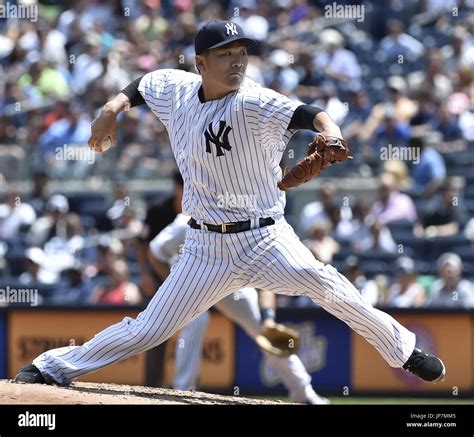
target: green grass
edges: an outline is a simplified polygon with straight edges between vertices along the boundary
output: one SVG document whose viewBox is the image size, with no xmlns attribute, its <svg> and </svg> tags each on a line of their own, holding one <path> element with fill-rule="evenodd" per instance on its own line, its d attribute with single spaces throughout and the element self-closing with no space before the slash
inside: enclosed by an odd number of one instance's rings
<svg viewBox="0 0 474 437">
<path fill-rule="evenodd" d="M 358 404 L 365 405 L 369 404 L 378 405 L 388 405 L 417 404 L 442 405 L 465 404 L 474 404 L 474 399 L 442 398 L 400 398 L 394 397 L 390 398 L 362 397 L 352 397 L 348 396 L 346 397 L 329 397 L 329 398 L 333 404 Z"/>
<path fill-rule="evenodd" d="M 328 397 L 333 405 L 399 405 L 445 405 L 468 404 L 474 405 L 474 399 L 444 398 L 422 398 L 372 397 L 354 397 L 350 396 L 338 397 L 332 397 Z M 280 400 L 286 402 L 291 402 L 289 398 L 285 397 L 271 396 L 251 396 L 258 398 Z"/>
</svg>

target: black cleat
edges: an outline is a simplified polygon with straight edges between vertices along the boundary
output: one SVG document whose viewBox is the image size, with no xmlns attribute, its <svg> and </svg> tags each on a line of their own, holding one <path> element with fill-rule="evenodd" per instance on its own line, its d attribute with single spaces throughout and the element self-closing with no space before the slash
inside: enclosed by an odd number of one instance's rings
<svg viewBox="0 0 474 437">
<path fill-rule="evenodd" d="M 15 377 L 15 382 L 18 383 L 43 384 L 48 384 L 44 378 L 38 368 L 31 363 L 29 366 L 23 367 Z"/>
<path fill-rule="evenodd" d="M 434 383 L 444 380 L 446 371 L 443 362 L 437 357 L 429 353 L 426 353 L 419 349 L 415 348 L 412 354 L 408 360 L 403 366 L 403 368 L 417 376 L 424 381 Z"/>
</svg>

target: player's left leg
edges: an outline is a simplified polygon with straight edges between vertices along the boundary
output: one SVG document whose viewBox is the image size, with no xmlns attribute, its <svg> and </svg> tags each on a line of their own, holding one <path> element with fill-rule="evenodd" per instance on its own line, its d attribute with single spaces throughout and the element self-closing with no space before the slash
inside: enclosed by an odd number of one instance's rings
<svg viewBox="0 0 474 437">
<path fill-rule="evenodd" d="M 248 238 L 252 252 L 248 255 L 253 261 L 254 268 L 264 273 L 259 274 L 250 285 L 278 293 L 308 296 L 327 311 L 343 321 L 375 347 L 391 367 L 403 367 L 411 371 L 424 380 L 434 382 L 443 378 L 445 371 L 442 361 L 430 354 L 420 354 L 415 348 L 416 336 L 389 315 L 373 307 L 364 301 L 355 287 L 333 267 L 317 261 L 311 253 L 298 238 L 293 229 L 285 220 L 279 220 L 274 226 L 268 227 L 258 235 L 259 245 L 252 245 L 251 238 Z"/>
<path fill-rule="evenodd" d="M 315 392 L 311 385 L 311 378 L 300 358 L 295 353 L 287 357 L 280 357 L 265 352 L 265 357 L 276 371 L 285 387 L 288 389 L 290 396 L 295 402 L 315 404 L 326 404 L 330 402 L 327 399 L 320 396 Z M 216 308 L 236 323 L 253 339 L 258 335 L 262 323 L 258 301 L 258 292 L 253 288 L 244 288 L 226 297 L 215 305 Z"/>
</svg>

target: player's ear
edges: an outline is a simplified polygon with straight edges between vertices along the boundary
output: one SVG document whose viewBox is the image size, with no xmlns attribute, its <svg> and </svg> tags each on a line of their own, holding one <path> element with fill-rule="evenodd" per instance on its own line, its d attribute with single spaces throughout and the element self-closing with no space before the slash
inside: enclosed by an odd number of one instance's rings
<svg viewBox="0 0 474 437">
<path fill-rule="evenodd" d="M 205 60 L 203 56 L 199 55 L 198 54 L 195 58 L 196 67 L 200 74 L 201 73 L 202 75 L 202 71 L 206 71 Z"/>
</svg>

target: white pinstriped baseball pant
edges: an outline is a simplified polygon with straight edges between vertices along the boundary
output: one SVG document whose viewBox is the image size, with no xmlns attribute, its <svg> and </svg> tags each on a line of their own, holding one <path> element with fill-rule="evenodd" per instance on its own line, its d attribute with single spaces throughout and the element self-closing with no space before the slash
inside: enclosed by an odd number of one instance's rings
<svg viewBox="0 0 474 437">
<path fill-rule="evenodd" d="M 128 317 L 105 329 L 83 345 L 53 349 L 42 354 L 33 361 L 47 381 L 67 385 L 76 378 L 154 347 L 163 342 L 196 317 L 229 294 L 242 288 L 253 287 L 284 294 L 308 296 L 327 311 L 346 323 L 376 348 L 391 367 L 400 367 L 408 360 L 415 346 L 415 336 L 390 316 L 366 303 L 351 283 L 331 266 L 318 262 L 299 239 L 285 219 L 280 217 L 274 225 L 233 234 L 223 234 L 190 228 L 187 232 L 182 255 L 172 268 L 170 274 L 148 305 L 135 319 Z"/>
<path fill-rule="evenodd" d="M 180 338 L 176 345 L 176 368 L 173 388 L 181 390 L 192 390 L 196 388 L 199 376 L 204 332 L 208 324 L 209 314 L 205 312 L 182 329 L 180 334 Z M 214 307 L 242 328 L 253 340 L 259 334 L 262 323 L 258 301 L 258 292 L 253 288 L 245 288 L 227 296 Z M 306 390 L 313 390 L 310 384 L 311 378 L 300 358 L 295 353 L 286 358 L 267 353 L 264 354 L 283 384 L 289 392 L 292 399 L 297 402 L 305 402 Z M 182 340 L 182 346 L 178 343 Z"/>
</svg>

